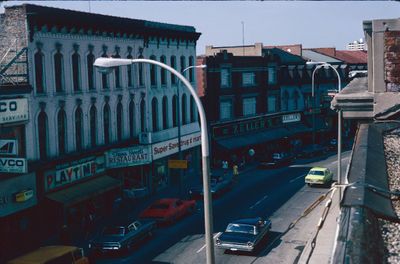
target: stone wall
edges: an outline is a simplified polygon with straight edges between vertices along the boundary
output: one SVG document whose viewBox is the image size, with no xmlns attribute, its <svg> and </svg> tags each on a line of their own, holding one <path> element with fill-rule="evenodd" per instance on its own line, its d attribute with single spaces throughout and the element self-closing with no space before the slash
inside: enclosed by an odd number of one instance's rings
<svg viewBox="0 0 400 264">
<path fill-rule="evenodd" d="M 389 92 L 400 92 L 400 31 L 385 31 L 384 34 L 384 75 L 386 86 L 386 90 Z"/>
</svg>

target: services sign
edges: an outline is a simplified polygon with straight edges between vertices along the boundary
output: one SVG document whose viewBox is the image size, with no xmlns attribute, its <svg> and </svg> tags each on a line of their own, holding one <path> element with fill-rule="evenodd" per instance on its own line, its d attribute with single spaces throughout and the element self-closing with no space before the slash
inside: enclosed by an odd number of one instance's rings
<svg viewBox="0 0 400 264">
<path fill-rule="evenodd" d="M 135 166 L 139 165 L 148 164 L 152 162 L 151 157 L 151 149 L 149 145 L 140 145 L 142 146 L 137 146 L 129 148 L 119 149 L 114 149 L 106 152 L 106 168 L 117 168 Z"/>
<path fill-rule="evenodd" d="M 178 138 L 175 138 L 170 140 L 158 143 L 152 145 L 152 150 L 153 160 L 159 159 L 170 155 L 178 152 L 179 150 L 179 145 Z M 182 136 L 180 142 L 182 151 L 185 150 L 192 148 L 201 144 L 201 134 L 202 133 L 199 132 L 188 135 Z"/>
<path fill-rule="evenodd" d="M 17 99 L 12 99 L 0 100 L 0 124 L 17 122 L 29 120 L 28 109 L 28 102 L 27 98 L 19 98 Z"/>
<path fill-rule="evenodd" d="M 13 173 L 27 173 L 27 161 L 25 158 L 5 157 L 0 157 L 0 172 Z"/>
</svg>

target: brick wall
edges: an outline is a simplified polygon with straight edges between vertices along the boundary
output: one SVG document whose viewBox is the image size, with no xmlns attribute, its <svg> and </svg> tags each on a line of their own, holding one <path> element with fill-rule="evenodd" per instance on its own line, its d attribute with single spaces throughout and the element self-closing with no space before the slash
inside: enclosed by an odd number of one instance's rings
<svg viewBox="0 0 400 264">
<path fill-rule="evenodd" d="M 0 44 L 0 54 L 4 54 L 16 38 L 18 39 L 17 50 L 19 50 L 23 47 L 27 47 L 27 40 L 26 19 L 25 10 L 24 6 L 19 6 L 15 7 L 10 7 L 5 9 L 5 14 L 3 15 L 3 19 L 1 19 Z"/>
<path fill-rule="evenodd" d="M 384 75 L 386 86 L 386 90 L 389 92 L 400 92 L 400 31 L 388 31 L 384 33 Z"/>
</svg>

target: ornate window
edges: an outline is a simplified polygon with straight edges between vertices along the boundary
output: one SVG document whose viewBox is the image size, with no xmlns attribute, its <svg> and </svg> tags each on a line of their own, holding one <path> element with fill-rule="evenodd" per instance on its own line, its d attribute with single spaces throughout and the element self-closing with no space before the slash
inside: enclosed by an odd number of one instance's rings
<svg viewBox="0 0 400 264">
<path fill-rule="evenodd" d="M 178 113 L 179 115 L 178 111 L 177 102 L 178 98 L 175 94 L 172 99 L 172 111 L 173 115 L 172 117 L 173 123 L 173 127 L 176 127 L 177 125 Z"/>
<path fill-rule="evenodd" d="M 39 153 L 40 159 L 47 159 L 48 155 L 48 122 L 46 113 L 43 111 L 41 111 L 38 117 L 38 135 L 39 149 Z"/>
<path fill-rule="evenodd" d="M 135 134 L 135 104 L 133 99 L 132 98 L 129 104 L 129 117 L 130 133 L 130 137 L 133 138 Z"/>
<path fill-rule="evenodd" d="M 146 124 L 145 120 L 146 116 L 145 109 L 146 107 L 144 99 L 142 99 L 140 105 L 140 118 L 141 132 L 145 132 L 146 130 Z"/>
<path fill-rule="evenodd" d="M 177 69 L 176 66 L 176 58 L 175 56 L 171 56 L 171 67 L 176 70 Z M 177 78 L 172 72 L 171 75 L 171 82 L 172 84 L 176 84 L 177 80 Z"/>
<path fill-rule="evenodd" d="M 82 109 L 79 107 L 78 107 L 75 112 L 75 129 L 76 147 L 76 151 L 81 151 L 83 147 L 83 118 Z"/>
<path fill-rule="evenodd" d="M 153 98 L 152 101 L 152 125 L 153 131 L 158 131 L 158 102 L 156 98 Z"/>
<path fill-rule="evenodd" d="M 132 74 L 133 65 L 131 64 L 127 66 L 127 77 L 128 87 L 133 87 L 133 83 Z M 129 59 L 133 59 L 132 55 L 128 55 L 127 58 Z"/>
<path fill-rule="evenodd" d="M 92 147 L 96 146 L 97 142 L 97 110 L 95 106 L 93 104 L 90 109 L 90 142 Z"/>
<path fill-rule="evenodd" d="M 189 69 L 189 80 L 190 82 L 194 82 L 194 69 L 195 71 L 194 67 L 193 67 Z M 194 66 L 194 60 L 193 56 L 190 56 L 189 59 L 189 66 Z"/>
<path fill-rule="evenodd" d="M 157 72 L 156 74 L 157 69 L 156 65 L 152 64 L 150 64 L 150 78 L 151 84 L 152 86 L 156 86 L 157 84 Z M 152 60 L 156 60 L 156 58 L 153 54 L 150 58 Z"/>
<path fill-rule="evenodd" d="M 182 118 L 181 122 L 184 126 L 184 124 L 187 124 L 187 98 L 186 94 L 183 94 L 182 99 L 182 108 L 181 106 Z"/>
<path fill-rule="evenodd" d="M 185 74 L 184 71 L 186 67 L 186 58 L 183 56 L 181 56 L 180 59 L 180 73 L 182 73 L 186 78 L 186 74 L 185 76 L 186 72 Z"/>
<path fill-rule="evenodd" d="M 80 57 L 78 53 L 76 51 L 72 56 L 72 64 L 73 82 L 73 88 L 75 92 L 81 90 L 80 77 Z"/>
<path fill-rule="evenodd" d="M 89 90 L 95 90 L 95 86 L 94 81 L 95 83 L 94 72 L 94 68 L 93 64 L 95 60 L 94 54 L 90 53 L 87 55 L 87 68 L 88 86 Z"/>
<path fill-rule="evenodd" d="M 45 88 L 44 81 L 44 54 L 40 51 L 42 50 L 38 50 L 35 54 L 34 58 L 35 64 L 35 76 L 36 92 L 39 93 L 44 93 L 44 86 Z"/>
<path fill-rule="evenodd" d="M 58 141 L 59 155 L 65 154 L 66 152 L 66 114 L 64 110 L 62 108 L 58 113 L 57 117 L 58 135 Z"/>
<path fill-rule="evenodd" d="M 197 108 L 195 104 L 195 102 L 193 96 L 190 96 L 190 122 L 192 123 L 196 121 L 195 119 L 196 117 L 195 118 L 196 108 Z"/>
<path fill-rule="evenodd" d="M 103 115 L 104 133 L 104 142 L 105 144 L 109 144 L 111 140 L 111 134 L 110 132 L 111 128 L 111 122 L 110 117 L 111 119 L 110 112 L 110 108 L 108 104 L 107 103 L 104 107 L 103 111 Z"/>
<path fill-rule="evenodd" d="M 123 136 L 123 107 L 121 102 L 120 101 L 117 105 L 117 137 L 118 141 L 121 141 Z"/>
<path fill-rule="evenodd" d="M 161 85 L 166 85 L 166 70 L 163 68 L 161 68 L 161 75 L 160 73 L 161 81 Z M 164 63 L 165 65 L 166 63 L 166 58 L 165 56 L 161 56 L 160 58 L 160 62 Z"/>
<path fill-rule="evenodd" d="M 163 129 L 167 129 L 168 127 L 168 105 L 167 98 L 165 95 L 162 100 L 162 117 L 163 125 Z"/>
<path fill-rule="evenodd" d="M 59 50 L 58 50 L 56 54 L 54 56 L 54 70 L 55 84 L 56 92 L 59 93 L 64 91 L 63 78 L 63 56 Z"/>
</svg>

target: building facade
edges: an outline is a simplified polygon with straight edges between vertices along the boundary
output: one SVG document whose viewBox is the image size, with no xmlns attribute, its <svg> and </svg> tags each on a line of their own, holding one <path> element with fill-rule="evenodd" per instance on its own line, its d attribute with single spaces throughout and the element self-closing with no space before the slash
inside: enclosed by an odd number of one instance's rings
<svg viewBox="0 0 400 264">
<path fill-rule="evenodd" d="M 26 4 L 21 6 L 6 7 L 5 12 L 2 16 L 1 54 L 7 54 L 8 63 L 1 66 L 2 87 L 9 87 L 13 90 L 19 89 L 21 76 L 17 75 L 15 64 L 16 58 L 20 58 L 19 51 L 25 55 L 25 84 L 33 90 L 22 95 L 1 95 L 1 104 L 10 104 L 8 100 L 21 97 L 27 105 L 26 118 L 17 139 L 20 153 L 26 161 L 26 170 L 8 174 L 11 178 L 21 174 L 34 179 L 37 191 L 34 195 L 38 202 L 38 210 L 44 233 L 53 233 L 64 223 L 79 229 L 82 218 L 94 211 L 99 215 L 110 213 L 114 199 L 121 195 L 122 189 L 134 192 L 140 190 L 136 195 L 148 195 L 177 181 L 178 173 L 168 168 L 168 159 L 176 159 L 180 143 L 182 147 L 183 156 L 189 163 L 188 171 L 199 172 L 200 131 L 195 103 L 188 90 L 181 85 L 176 77 L 165 70 L 150 64 L 136 64 L 115 68 L 111 74 L 100 73 L 92 66 L 97 57 L 132 58 L 146 58 L 160 61 L 182 72 L 186 67 L 196 65 L 196 40 L 200 35 L 193 27 L 106 16 Z M 196 78 L 194 71 L 189 69 L 184 76 L 195 86 Z M 16 45 L 17 54 L 12 54 L 7 48 L 11 45 Z M 9 129 L 1 126 L 2 132 Z"/>
</svg>

